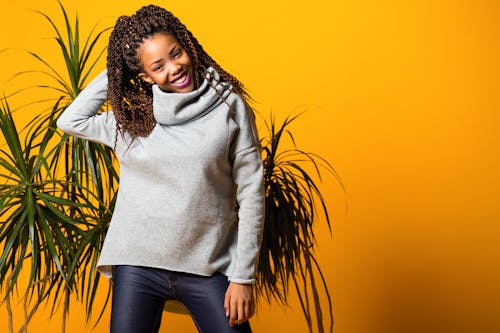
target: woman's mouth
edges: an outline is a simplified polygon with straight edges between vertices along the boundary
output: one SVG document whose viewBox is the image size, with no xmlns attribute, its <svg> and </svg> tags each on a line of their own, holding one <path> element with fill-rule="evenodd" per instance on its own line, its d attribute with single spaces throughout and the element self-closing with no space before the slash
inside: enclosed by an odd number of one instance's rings
<svg viewBox="0 0 500 333">
<path fill-rule="evenodd" d="M 179 75 L 172 80 L 171 84 L 177 87 L 178 88 L 183 88 L 189 85 L 191 81 L 191 78 L 188 71 L 185 71 L 185 72 Z"/>
</svg>

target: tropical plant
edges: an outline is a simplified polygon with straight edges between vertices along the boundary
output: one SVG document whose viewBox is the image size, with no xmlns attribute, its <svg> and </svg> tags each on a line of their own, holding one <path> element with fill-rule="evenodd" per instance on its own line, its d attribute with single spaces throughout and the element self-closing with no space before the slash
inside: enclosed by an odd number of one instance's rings
<svg viewBox="0 0 500 333">
<path fill-rule="evenodd" d="M 39 12 L 50 24 L 56 35 L 55 40 L 63 57 L 66 70 L 62 75 L 38 53 L 28 52 L 44 68 L 37 73 L 52 80 L 53 85 L 39 85 L 35 87 L 53 92 L 53 100 L 37 101 L 41 105 L 49 102 L 49 107 L 34 118 L 26 127 L 25 133 L 18 132 L 6 97 L 0 108 L 0 128 L 8 148 L 0 150 L 0 177 L 4 181 L 0 186 L 0 243 L 3 250 L 0 259 L 0 287 L 4 288 L 8 311 L 12 292 L 18 283 L 18 275 L 27 264 L 30 268 L 30 276 L 23 295 L 25 309 L 31 301 L 32 308 L 27 313 L 22 330 L 26 328 L 32 315 L 43 301 L 63 300 L 63 319 L 67 317 L 72 293 L 87 305 L 87 320 L 91 314 L 100 280 L 95 268 L 114 206 L 119 178 L 113 151 L 105 146 L 66 135 L 56 129 L 55 122 L 59 116 L 84 87 L 87 80 L 92 74 L 105 49 L 97 46 L 105 30 L 95 33 L 95 27 L 86 38 L 80 37 L 78 16 L 71 26 L 64 6 L 60 2 L 65 24 L 64 34 L 49 16 Z M 330 220 L 324 199 L 314 178 L 321 180 L 321 167 L 339 178 L 332 166 L 321 157 L 295 148 L 281 150 L 283 137 L 288 136 L 296 144 L 288 125 L 297 118 L 292 116 L 277 127 L 273 118 L 267 126 L 268 136 L 262 140 L 265 166 L 266 210 L 263 244 L 258 265 L 257 295 L 286 304 L 290 285 L 296 289 L 310 333 L 314 331 L 313 323 L 317 322 L 317 332 L 325 332 L 325 321 L 331 333 L 333 325 L 333 314 L 330 294 L 324 277 L 314 255 L 315 238 L 313 228 L 318 216 L 323 215 L 330 229 Z M 324 318 L 320 300 L 320 291 L 325 293 L 328 303 L 328 319 Z M 53 302 L 52 313 L 57 309 L 58 302 Z M 314 177 L 307 170 L 307 163 L 312 168 Z M 24 71 L 17 75 L 25 75 L 34 71 Z M 11 319 L 8 332 L 13 332 Z M 61 330 L 65 332 L 65 319 Z"/>
<path fill-rule="evenodd" d="M 35 52 L 28 53 L 45 68 L 38 71 L 23 71 L 15 76 L 36 72 L 54 81 L 55 85 L 36 85 L 39 89 L 51 90 L 54 96 L 53 100 L 41 100 L 34 103 L 40 105 L 49 102 L 52 106 L 39 114 L 26 126 L 27 132 L 24 146 L 20 141 L 21 134 L 16 129 L 8 103 L 4 98 L 1 113 L 1 130 L 9 150 L 1 150 L 0 162 L 5 183 L 0 188 L 0 206 L 1 210 L 0 241 L 4 249 L 0 260 L 0 285 L 6 288 L 6 297 L 10 296 L 16 285 L 19 273 L 27 260 L 30 264 L 31 270 L 26 293 L 35 291 L 34 310 L 42 301 L 51 299 L 64 300 L 63 332 L 72 292 L 86 302 L 89 317 L 99 282 L 99 275 L 94 274 L 97 260 L 114 205 L 119 174 L 113 164 L 114 156 L 111 149 L 95 143 L 61 134 L 56 128 L 55 122 L 59 116 L 85 86 L 86 82 L 106 48 L 96 49 L 98 41 L 104 32 L 94 33 L 95 27 L 83 41 L 80 37 L 78 16 L 73 27 L 70 23 L 66 11 L 60 2 L 65 22 L 65 39 L 49 15 L 39 12 L 51 25 L 56 35 L 55 39 L 63 56 L 67 73 L 61 74 L 48 62 Z M 54 301 L 52 308 L 53 313 L 59 303 Z"/>
<path fill-rule="evenodd" d="M 63 198 L 68 183 L 52 177 L 50 167 L 46 157 L 47 144 L 53 132 L 46 132 L 44 136 L 47 139 L 37 143 L 40 127 L 31 128 L 23 144 L 21 142 L 8 103 L 4 100 L 0 111 L 0 128 L 8 148 L 0 151 L 1 178 L 5 181 L 0 186 L 0 202 L 2 222 L 0 226 L 0 243 L 4 246 L 0 260 L 0 272 L 2 287 L 6 288 L 6 297 L 10 296 L 16 285 L 19 274 L 28 260 L 30 268 L 27 291 L 36 292 L 34 309 L 53 292 L 57 295 L 62 289 L 68 295 L 73 280 L 67 267 L 73 265 L 74 251 L 72 241 L 82 234 L 79 225 L 85 223 L 83 216 L 77 215 L 72 217 L 65 214 L 70 210 L 92 208 L 85 204 Z M 27 316 L 25 326 L 29 322 L 30 316 Z M 75 197 L 80 198 L 81 194 L 76 192 Z"/>
<path fill-rule="evenodd" d="M 258 293 L 265 295 L 268 300 L 273 299 L 282 304 L 286 304 L 291 279 L 296 291 L 310 332 L 314 331 L 313 322 L 316 322 L 318 332 L 325 332 L 324 320 L 328 323 L 328 331 L 333 332 L 333 312 L 331 298 L 327 283 L 313 252 L 315 243 L 314 223 L 322 212 L 331 233 L 330 219 L 325 201 L 315 180 L 306 169 L 307 163 L 321 181 L 321 167 L 335 176 L 339 183 L 343 187 L 340 177 L 330 163 L 318 155 L 300 150 L 296 148 L 294 136 L 289 129 L 290 125 L 298 116 L 287 117 L 278 127 L 273 117 L 266 125 L 268 134 L 263 139 L 265 187 L 266 193 L 266 212 L 262 245 L 258 266 Z M 328 319 L 324 319 L 320 298 L 321 288 L 325 293 L 328 304 Z M 282 149 L 282 140 L 286 135 L 292 143 L 292 148 Z M 317 276 L 321 277 L 319 283 L 315 280 Z"/>
</svg>

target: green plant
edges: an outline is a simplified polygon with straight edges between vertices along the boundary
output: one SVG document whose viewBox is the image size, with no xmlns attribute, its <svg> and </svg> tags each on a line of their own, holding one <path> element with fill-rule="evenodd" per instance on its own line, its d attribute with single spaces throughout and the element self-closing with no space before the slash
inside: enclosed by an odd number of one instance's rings
<svg viewBox="0 0 500 333">
<path fill-rule="evenodd" d="M 2 220 L 0 228 L 0 243 L 3 247 L 3 253 L 0 259 L 0 283 L 6 287 L 6 298 L 14 290 L 19 273 L 26 261 L 30 262 L 31 272 L 25 294 L 32 293 L 36 288 L 34 309 L 45 300 L 64 300 L 63 306 L 64 320 L 69 309 L 71 292 L 86 301 L 89 317 L 100 278 L 94 272 L 102 242 L 107 230 L 116 195 L 118 173 L 113 163 L 114 157 L 112 150 L 101 145 L 65 135 L 56 130 L 55 122 L 58 117 L 85 86 L 85 82 L 106 49 L 96 50 L 96 45 L 104 31 L 95 34 L 93 30 L 84 40 L 80 38 L 78 17 L 72 28 L 64 7 L 60 4 L 65 22 L 65 39 L 50 17 L 39 12 L 50 23 L 56 34 L 55 40 L 59 47 L 66 66 L 66 75 L 57 72 L 51 64 L 34 52 L 28 53 L 45 68 L 36 72 L 54 81 L 54 85 L 38 85 L 37 88 L 52 90 L 55 96 L 47 112 L 41 112 L 27 126 L 26 140 L 22 146 L 19 139 L 22 135 L 17 131 L 6 98 L 3 103 L 1 129 L 9 150 L 2 150 L 0 163 L 5 172 L 0 175 L 6 181 L 0 188 L 1 199 L 0 204 Z M 60 302 L 54 302 L 52 308 L 53 313 Z M 48 100 L 34 102 L 40 106 Z M 15 76 L 34 72 L 24 71 Z M 66 326 L 63 319 L 63 332 Z"/>
<path fill-rule="evenodd" d="M 0 286 L 6 288 L 5 300 L 10 308 L 9 299 L 17 284 L 19 273 L 28 264 L 30 268 L 30 277 L 23 294 L 25 307 L 31 302 L 32 308 L 24 323 L 26 328 L 31 316 L 42 302 L 63 299 L 63 320 L 67 316 L 70 306 L 70 295 L 74 294 L 87 305 L 87 320 L 91 314 L 100 280 L 96 270 L 97 259 L 108 227 L 115 201 L 119 178 L 112 150 L 102 145 L 62 134 L 55 126 L 55 121 L 84 87 L 86 81 L 92 74 L 105 49 L 98 49 L 97 45 L 105 30 L 95 34 L 94 30 L 85 38 L 81 38 L 78 17 L 71 26 L 65 8 L 60 4 L 65 24 L 64 35 L 49 16 L 39 12 L 51 25 L 56 35 L 55 40 L 62 54 L 66 70 L 64 74 L 60 73 L 40 55 L 33 52 L 28 53 L 45 68 L 36 72 L 52 80 L 53 85 L 38 85 L 37 88 L 50 90 L 54 95 L 54 99 L 37 102 L 50 104 L 46 111 L 40 113 L 26 126 L 26 134 L 17 130 L 7 99 L 3 99 L 0 112 L 0 129 L 6 142 L 7 149 L 0 149 L 0 177 L 4 181 L 0 186 L 0 243 L 3 249 L 0 259 Z M 330 333 L 333 326 L 331 298 L 327 285 L 313 252 L 315 241 L 313 229 L 314 223 L 322 212 L 330 229 L 330 220 L 324 200 L 316 183 L 303 165 L 310 164 L 315 175 L 321 180 L 320 168 L 324 168 L 340 180 L 332 166 L 324 159 L 314 154 L 304 152 L 296 148 L 281 150 L 283 136 L 287 136 L 295 143 L 288 126 L 297 117 L 287 118 L 278 128 L 273 119 L 268 125 L 268 137 L 263 139 L 266 197 L 266 215 L 263 245 L 260 256 L 257 294 L 269 300 L 274 299 L 283 304 L 287 304 L 287 295 L 291 284 L 297 291 L 310 332 L 314 330 L 313 323 L 316 322 L 318 332 L 325 332 L 323 312 L 320 302 L 320 290 L 325 292 L 329 305 L 327 310 Z M 59 301 L 53 303 L 52 312 L 56 310 Z M 23 75 L 34 71 L 24 71 L 17 75 Z M 61 331 L 65 331 L 65 320 Z M 19 137 L 26 137 L 22 143 Z"/>
<path fill-rule="evenodd" d="M 0 111 L 0 128 L 8 148 L 0 151 L 1 178 L 5 181 L 0 185 L 0 202 L 2 222 L 0 226 L 0 243 L 4 246 L 0 260 L 0 273 L 2 286 L 6 288 L 6 297 L 10 296 L 16 285 L 19 274 L 27 260 L 30 264 L 30 275 L 28 281 L 27 291 L 36 292 L 35 308 L 53 292 L 57 295 L 60 290 L 69 290 L 65 285 L 71 285 L 72 279 L 67 268 L 73 264 L 74 252 L 72 241 L 82 233 L 78 226 L 85 222 L 82 216 L 69 216 L 65 213 L 69 210 L 81 210 L 90 207 L 86 204 L 64 198 L 63 194 L 66 190 L 67 182 L 53 178 L 50 174 L 50 167 L 46 158 L 47 142 L 53 132 L 46 132 L 44 136 L 47 140 L 36 141 L 41 128 L 36 126 L 29 131 L 24 142 L 21 143 L 8 103 L 4 100 Z M 80 199 L 80 192 L 75 196 Z"/>
<path fill-rule="evenodd" d="M 278 127 L 273 117 L 267 125 L 268 136 L 263 138 L 265 186 L 266 192 L 266 213 L 263 236 L 263 241 L 258 264 L 259 277 L 258 284 L 258 292 L 265 295 L 268 300 L 272 298 L 285 305 L 291 279 L 296 291 L 310 332 L 314 331 L 312 322 L 316 322 L 318 332 L 325 332 L 323 312 L 320 302 L 320 289 L 324 290 L 328 304 L 328 331 L 333 332 L 333 311 L 330 293 L 325 279 L 313 252 L 315 243 L 314 224 L 318 217 L 318 205 L 326 220 L 328 227 L 331 233 L 330 219 L 325 201 L 314 179 L 305 167 L 308 163 L 316 175 L 321 180 L 320 167 L 333 174 L 342 186 L 340 177 L 330 163 L 320 156 L 297 149 L 295 145 L 295 139 L 288 127 L 298 116 L 286 118 Z M 291 149 L 281 149 L 283 136 L 288 136 L 292 144 Z M 315 279 L 319 275 L 320 279 L 319 284 Z"/>
</svg>

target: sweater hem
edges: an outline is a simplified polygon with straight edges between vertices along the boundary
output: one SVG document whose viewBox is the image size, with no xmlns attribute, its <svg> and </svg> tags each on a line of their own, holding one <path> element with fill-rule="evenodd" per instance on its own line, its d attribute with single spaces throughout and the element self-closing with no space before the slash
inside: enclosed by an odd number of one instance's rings
<svg viewBox="0 0 500 333">
<path fill-rule="evenodd" d="M 156 268 L 170 271 L 191 274 L 201 276 L 211 276 L 218 272 L 219 272 L 227 277 L 228 275 L 226 270 L 222 269 L 217 270 L 217 269 L 210 272 L 203 272 L 195 270 L 174 268 L 164 265 L 150 265 L 142 263 L 132 262 L 116 262 L 114 263 L 98 264 L 97 271 L 105 277 L 109 279 L 112 279 L 113 266 L 124 265 L 136 266 L 152 268 Z M 227 279 L 233 282 L 247 284 L 251 282 L 239 282 L 229 278 Z"/>
</svg>

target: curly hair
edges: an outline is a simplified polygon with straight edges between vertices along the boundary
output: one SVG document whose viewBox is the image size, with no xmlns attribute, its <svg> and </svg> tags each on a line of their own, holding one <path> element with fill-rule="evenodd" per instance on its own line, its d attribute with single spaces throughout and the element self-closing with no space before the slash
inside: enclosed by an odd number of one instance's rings
<svg viewBox="0 0 500 333">
<path fill-rule="evenodd" d="M 220 74 L 222 80 L 232 85 L 234 91 L 247 100 L 249 96 L 242 83 L 235 77 L 227 72 L 210 57 L 192 34 L 179 19 L 170 12 L 160 7 L 153 5 L 148 5 L 139 9 L 133 16 L 119 16 L 109 39 L 107 59 L 108 81 L 108 98 L 113 110 L 117 123 L 117 131 L 126 131 L 133 137 L 144 137 L 150 134 L 156 123 L 153 115 L 152 86 L 141 79 L 137 76 L 142 70 L 136 51 L 140 47 L 144 40 L 149 38 L 156 33 L 161 32 L 172 34 L 188 54 L 192 62 L 195 75 L 195 87 L 199 84 L 198 80 L 209 66 L 213 68 Z"/>
</svg>

